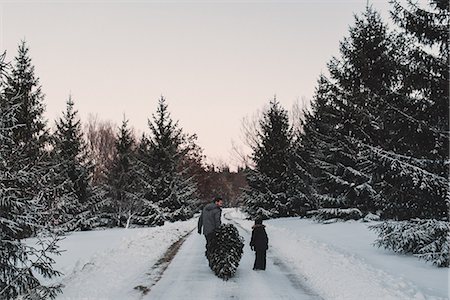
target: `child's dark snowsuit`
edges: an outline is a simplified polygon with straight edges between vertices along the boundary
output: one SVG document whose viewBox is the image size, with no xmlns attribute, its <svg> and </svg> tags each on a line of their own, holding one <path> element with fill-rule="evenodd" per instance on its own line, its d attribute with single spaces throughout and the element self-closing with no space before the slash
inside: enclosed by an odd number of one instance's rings
<svg viewBox="0 0 450 300">
<path fill-rule="evenodd" d="M 266 252 L 268 248 L 268 238 L 267 234 L 265 230 L 265 226 L 257 223 L 253 227 L 252 235 L 250 245 L 252 250 L 256 251 L 256 256 L 254 265 L 253 270 L 266 270 Z"/>
</svg>

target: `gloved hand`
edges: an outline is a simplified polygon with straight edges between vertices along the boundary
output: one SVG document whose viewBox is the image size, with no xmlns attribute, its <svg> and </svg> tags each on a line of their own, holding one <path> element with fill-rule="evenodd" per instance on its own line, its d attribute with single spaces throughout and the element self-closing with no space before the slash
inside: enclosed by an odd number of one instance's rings
<svg viewBox="0 0 450 300">
<path fill-rule="evenodd" d="M 198 234 L 201 234 L 202 233 L 200 228 L 198 231 Z"/>
<path fill-rule="evenodd" d="M 252 251 L 254 251 L 254 246 L 250 246 Z"/>
</svg>

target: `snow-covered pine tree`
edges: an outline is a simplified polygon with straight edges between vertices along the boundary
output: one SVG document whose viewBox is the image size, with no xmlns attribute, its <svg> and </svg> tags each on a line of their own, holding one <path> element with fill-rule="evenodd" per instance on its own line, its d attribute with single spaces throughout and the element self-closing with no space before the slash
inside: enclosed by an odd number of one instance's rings
<svg viewBox="0 0 450 300">
<path fill-rule="evenodd" d="M 136 156 L 136 143 L 132 133 L 128 126 L 128 120 L 124 119 L 117 137 L 116 146 L 116 155 L 113 160 L 112 167 L 108 176 L 108 186 L 107 186 L 109 202 L 106 209 L 109 213 L 113 215 L 113 219 L 117 226 L 128 228 L 131 224 L 146 225 L 159 225 L 163 222 L 157 206 L 145 199 L 145 194 L 141 192 L 140 185 L 139 171 L 138 169 L 140 165 Z"/>
<path fill-rule="evenodd" d="M 81 126 L 81 122 L 77 115 L 79 113 L 74 108 L 74 102 L 70 95 L 66 103 L 66 109 L 62 116 L 56 122 L 56 129 L 52 136 L 52 142 L 53 148 L 51 153 L 53 161 L 57 184 L 64 186 L 64 191 L 58 199 L 47 208 L 51 211 L 56 208 L 57 215 L 53 215 L 51 220 L 55 226 L 65 231 L 72 231 L 76 229 L 88 229 L 95 218 L 93 214 L 92 209 L 94 199 L 91 184 L 91 165 L 87 153 L 87 149 Z"/>
<path fill-rule="evenodd" d="M 152 120 L 149 120 L 149 125 L 151 132 L 148 142 L 148 149 L 147 162 L 150 166 L 148 169 L 149 173 L 147 177 L 151 180 L 150 184 L 152 187 L 147 195 L 149 200 L 156 204 L 161 209 L 165 219 L 170 221 L 183 220 L 187 219 L 193 216 L 193 206 L 197 201 L 197 187 L 194 179 L 188 176 L 188 172 L 184 167 L 183 161 L 187 156 L 191 148 L 190 142 L 195 136 L 191 137 L 183 132 L 178 123 L 173 121 L 168 110 L 168 106 L 164 97 L 160 97 L 156 113 L 152 115 Z"/>
<path fill-rule="evenodd" d="M 304 216 L 310 210 L 317 208 L 317 204 L 314 196 L 316 192 L 315 186 L 313 185 L 314 181 L 313 177 L 311 173 L 309 161 L 304 146 L 301 141 L 303 132 L 297 131 L 293 140 L 290 158 L 289 162 L 288 173 L 291 177 L 289 183 L 287 193 L 290 198 L 287 202 L 295 203 L 294 209 L 296 210 L 298 214 Z"/>
<path fill-rule="evenodd" d="M 403 52 L 405 59 L 399 61 L 396 67 L 402 71 L 402 84 L 391 95 L 392 100 L 388 108 L 392 113 L 390 130 L 396 141 L 392 147 L 382 149 L 366 147 L 376 169 L 374 173 L 381 179 L 382 202 L 385 218 L 407 219 L 416 217 L 425 218 L 448 219 L 448 209 L 450 202 L 448 191 L 449 161 L 449 90 L 448 31 L 450 18 L 448 1 L 431 1 L 429 8 L 422 8 L 410 2 L 408 9 L 403 8 L 398 2 L 394 1 L 393 17 L 395 22 L 404 29 L 403 35 L 407 37 L 408 51 Z"/>
<path fill-rule="evenodd" d="M 423 7 L 413 1 L 407 1 L 409 8 L 405 8 L 397 1 L 393 1 L 393 8 L 391 12 L 394 22 L 404 30 L 400 33 L 408 38 L 409 51 L 405 51 L 404 79 L 405 83 L 397 96 L 405 103 L 410 104 L 402 109 L 405 126 L 409 131 L 408 142 L 401 151 L 390 149 L 400 153 L 418 158 L 424 157 L 442 162 L 448 160 L 449 150 L 449 64 L 450 12 L 448 0 L 431 0 L 428 6 Z M 441 165 L 437 174 L 443 176 L 448 173 L 448 166 Z"/>
<path fill-rule="evenodd" d="M 337 129 L 341 127 L 340 108 L 335 100 L 336 88 L 325 76 L 321 75 L 311 105 L 311 111 L 305 113 L 305 118 L 302 123 L 302 132 L 299 139 L 298 145 L 294 148 L 296 157 L 300 160 L 297 166 L 298 172 L 306 174 L 309 178 L 310 186 L 309 199 L 310 197 L 311 208 L 316 209 L 323 207 L 339 207 L 344 200 L 338 197 L 341 192 L 331 184 L 334 170 L 329 162 L 335 160 L 334 155 L 339 147 L 337 144 Z"/>
<path fill-rule="evenodd" d="M 109 207 L 113 216 L 112 218 L 117 226 L 125 227 L 129 226 L 130 222 L 138 207 L 139 198 L 134 193 L 134 185 L 137 179 L 133 171 L 132 164 L 135 141 L 130 130 L 127 125 L 129 121 L 124 118 L 116 140 L 116 154 L 113 160 L 111 169 L 107 177 L 108 187 L 108 197 L 110 198 Z"/>
<path fill-rule="evenodd" d="M 89 168 L 87 155 L 85 143 L 81 126 L 81 122 L 77 115 L 79 113 L 74 108 L 74 103 L 71 94 L 66 104 L 66 110 L 61 118 L 56 121 L 56 130 L 53 135 L 54 149 L 56 155 L 61 158 L 61 162 L 66 165 L 68 178 L 73 182 L 75 193 L 80 203 L 84 203 L 88 200 L 90 192 L 89 179 Z"/>
<path fill-rule="evenodd" d="M 24 144 L 24 148 L 31 160 L 35 162 L 45 149 L 44 145 L 48 142 L 49 137 L 45 119 L 43 115 L 45 107 L 43 102 L 44 98 L 39 81 L 34 72 L 34 67 L 29 56 L 29 49 L 23 40 L 19 45 L 18 52 L 12 67 L 10 76 L 8 76 L 4 92 L 5 96 L 12 105 L 19 104 L 16 116 L 18 125 L 14 129 L 14 138 L 17 143 Z"/>
<path fill-rule="evenodd" d="M 44 110 L 44 98 L 39 83 L 39 79 L 35 76 L 34 69 L 29 56 L 29 49 L 24 42 L 20 42 L 18 49 L 18 53 L 12 65 L 10 74 L 2 85 L 2 93 L 3 97 L 1 106 L 6 112 L 14 107 L 14 118 L 8 121 L 15 123 L 8 128 L 12 128 L 13 139 L 15 151 L 9 153 L 15 157 L 10 159 L 15 161 L 18 169 L 29 168 L 39 173 L 33 179 L 29 178 L 21 182 L 15 182 L 11 181 L 11 188 L 17 188 L 31 194 L 31 190 L 36 194 L 32 197 L 39 197 L 39 203 L 35 203 L 39 208 L 39 223 L 44 225 L 47 221 L 47 216 L 43 211 L 52 200 L 63 192 L 63 188 L 56 181 L 54 166 L 48 153 L 49 139 L 48 129 L 46 127 L 46 122 L 43 116 Z M 32 235 L 36 233 L 34 228 L 29 227 L 21 230 L 22 237 Z M 38 180 L 38 182 L 33 182 L 33 180 Z"/>
<path fill-rule="evenodd" d="M 365 212 L 375 211 L 378 198 L 376 190 L 376 183 L 366 167 L 369 163 L 367 157 L 362 154 L 359 143 L 365 143 L 385 147 L 385 142 L 389 137 L 389 131 L 385 129 L 383 119 L 386 103 L 378 100 L 391 92 L 392 86 L 396 85 L 397 76 L 394 61 L 395 57 L 395 49 L 392 36 L 387 30 L 387 26 L 383 23 L 379 14 L 369 6 L 361 16 L 355 16 L 355 24 L 349 28 L 349 36 L 340 44 L 340 59 L 334 58 L 329 65 L 331 80 L 337 85 L 337 93 L 335 100 L 340 108 L 340 126 L 337 131 L 340 138 L 339 156 L 343 159 L 332 162 L 335 167 L 336 184 L 343 183 L 341 196 L 346 198 L 348 207 L 357 208 Z"/>
<path fill-rule="evenodd" d="M 264 112 L 262 117 L 259 121 L 259 126 L 256 138 L 257 142 L 253 150 L 252 159 L 255 165 L 254 170 L 249 170 L 247 178 L 249 187 L 242 193 L 242 198 L 245 204 L 247 212 L 253 217 L 258 216 L 268 218 L 275 217 L 299 215 L 302 207 L 305 203 L 298 203 L 303 199 L 294 194 L 296 189 L 289 189 L 289 186 L 294 186 L 296 182 L 291 165 L 293 161 L 291 155 L 293 136 L 293 130 L 289 123 L 287 111 L 281 107 L 280 103 L 275 98 L 270 101 L 268 109 Z M 290 190 L 293 194 L 289 194 Z"/>
<path fill-rule="evenodd" d="M 42 216 L 42 203 L 48 195 L 48 171 L 35 161 L 36 156 L 30 156 L 32 150 L 42 154 L 42 149 L 32 149 L 26 145 L 17 131 L 24 128 L 23 119 L 22 104 L 16 99 L 21 97 L 19 93 L 12 97 L 5 92 L 6 65 L 4 61 L 5 55 L 0 56 L 0 299 L 15 299 L 19 297 L 31 299 L 44 299 L 53 298 L 61 291 L 60 286 L 46 286 L 41 284 L 36 276 L 38 274 L 48 278 L 60 275 L 52 266 L 54 262 L 50 256 L 59 254 L 56 237 L 40 241 L 37 246 L 31 246 L 22 239 L 39 230 Z M 31 122 L 31 127 L 35 128 Z"/>
<path fill-rule="evenodd" d="M 138 225 L 155 225 L 159 226 L 164 224 L 165 218 L 160 208 L 157 203 L 153 201 L 152 196 L 154 194 L 153 177 L 153 165 L 151 164 L 150 143 L 149 139 L 143 134 L 135 150 L 133 167 L 136 174 L 135 194 L 139 196 L 142 201 L 142 206 L 139 212 L 134 218 L 134 223 Z"/>
<path fill-rule="evenodd" d="M 362 152 L 360 144 L 364 143 L 384 147 L 390 133 L 384 126 L 383 113 L 387 104 L 378 99 L 389 94 L 398 77 L 394 62 L 395 52 L 393 37 L 387 30 L 378 13 L 368 6 L 362 16 L 355 16 L 355 24 L 349 29 L 349 37 L 344 39 L 340 46 L 340 58 L 335 58 L 329 63 L 330 79 L 321 76 L 314 100 L 312 114 L 307 115 L 301 140 L 304 146 L 300 151 L 310 165 L 309 169 L 314 179 L 314 198 L 319 207 L 332 208 L 355 208 L 367 213 L 376 210 L 379 196 L 376 189 L 376 183 L 371 173 L 369 158 Z M 332 211 L 344 213 L 338 210 L 327 210 L 327 215 Z"/>
<path fill-rule="evenodd" d="M 300 144 L 295 147 L 295 154 L 297 158 L 296 172 L 306 178 L 305 182 L 310 182 L 307 195 L 311 210 L 307 213 L 317 215 L 320 219 L 337 218 L 355 218 L 354 210 L 359 210 L 353 206 L 349 194 L 352 187 L 351 174 L 356 173 L 355 167 L 356 163 L 355 150 L 347 141 L 342 131 L 343 127 L 343 117 L 345 106 L 338 100 L 339 92 L 338 87 L 322 75 L 319 80 L 317 89 L 312 104 L 312 111 L 305 114 L 305 120 L 303 124 L 303 132 L 299 140 Z M 352 173 L 346 172 L 348 170 L 354 171 Z"/>
<path fill-rule="evenodd" d="M 210 267 L 218 277 L 227 280 L 235 275 L 238 266 L 243 253 L 243 249 L 244 245 L 243 240 L 235 226 L 231 224 L 223 224 L 215 231 L 215 238 L 208 244 L 208 248 L 206 254 Z"/>
<path fill-rule="evenodd" d="M 376 246 L 385 248 L 400 253 L 412 254 L 433 264 L 440 267 L 449 267 L 450 262 L 449 249 L 450 251 L 448 234 L 450 230 L 450 226 L 449 222 L 430 219 L 429 220 L 413 219 L 408 221 L 389 221 L 370 226 L 369 228 L 377 232 L 378 236 L 375 242 Z"/>
</svg>

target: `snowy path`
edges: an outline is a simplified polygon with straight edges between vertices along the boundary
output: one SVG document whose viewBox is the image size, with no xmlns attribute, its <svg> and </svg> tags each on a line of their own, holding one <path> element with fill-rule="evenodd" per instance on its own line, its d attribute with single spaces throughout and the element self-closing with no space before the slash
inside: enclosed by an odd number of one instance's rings
<svg viewBox="0 0 450 300">
<path fill-rule="evenodd" d="M 238 226 L 240 233 L 245 239 L 244 253 L 235 277 L 227 281 L 217 278 L 210 269 L 204 255 L 205 247 L 205 238 L 194 231 L 186 240 L 158 283 L 152 287 L 150 293 L 143 298 L 145 299 L 270 299 L 321 299 L 304 289 L 303 289 L 300 282 L 294 277 L 280 261 L 271 256 L 269 251 L 266 271 L 253 271 L 254 253 L 248 245 L 250 239 L 249 234 Z"/>
</svg>

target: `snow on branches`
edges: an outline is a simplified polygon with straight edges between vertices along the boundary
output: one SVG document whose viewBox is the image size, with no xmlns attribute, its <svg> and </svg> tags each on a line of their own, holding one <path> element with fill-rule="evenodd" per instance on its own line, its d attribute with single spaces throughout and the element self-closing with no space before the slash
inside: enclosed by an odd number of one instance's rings
<svg viewBox="0 0 450 300">
<path fill-rule="evenodd" d="M 307 213 L 309 215 L 313 215 L 316 220 L 320 221 L 324 221 L 333 219 L 350 220 L 358 220 L 362 218 L 363 214 L 359 209 L 355 208 L 323 208 L 316 210 L 312 210 Z"/>
<path fill-rule="evenodd" d="M 378 237 L 374 244 L 379 247 L 383 247 L 399 253 L 412 254 L 418 258 L 426 260 L 439 267 L 449 267 L 449 237 L 450 223 L 447 221 L 440 221 L 432 219 L 412 219 L 414 220 L 396 222 L 392 221 L 370 226 L 368 227 L 378 233 Z"/>
</svg>

